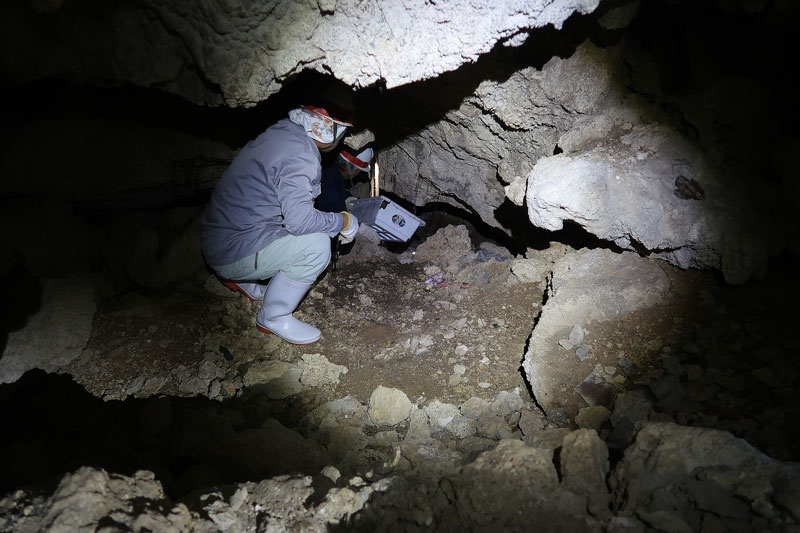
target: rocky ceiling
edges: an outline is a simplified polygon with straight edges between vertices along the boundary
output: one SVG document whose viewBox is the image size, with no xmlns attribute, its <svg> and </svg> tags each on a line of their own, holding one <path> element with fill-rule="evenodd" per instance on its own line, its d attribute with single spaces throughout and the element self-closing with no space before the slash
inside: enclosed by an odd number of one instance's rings
<svg viewBox="0 0 800 533">
<path fill-rule="evenodd" d="M 42 75 L 63 75 L 89 81 L 104 80 L 160 88 L 199 104 L 251 106 L 274 95 L 289 78 L 301 71 L 311 69 L 330 74 L 355 88 L 382 82 L 389 88 L 434 77 L 473 61 L 499 43 L 516 47 L 527 39 L 529 30 L 549 25 L 559 28 L 572 13 L 591 13 L 600 0 L 470 0 L 466 2 L 418 0 L 368 2 L 361 0 L 194 1 L 174 0 L 166 2 L 146 0 L 109 3 L 100 1 L 34 0 L 11 7 L 23 24 L 13 26 L 5 44 L 31 51 L 31 56 L 9 57 L 10 78 L 21 82 Z"/>
<path fill-rule="evenodd" d="M 576 226 L 616 248 L 664 259 L 679 266 L 721 269 L 727 280 L 736 284 L 762 272 L 768 257 L 797 238 L 781 217 L 784 199 L 796 195 L 796 187 L 781 180 L 797 165 L 778 155 L 798 142 L 779 128 L 762 135 L 763 159 L 753 153 L 756 120 L 776 110 L 768 96 L 785 94 L 782 85 L 764 77 L 776 63 L 765 52 L 790 33 L 798 10 L 785 2 L 659 2 L 642 5 L 638 0 L 439 1 L 417 0 L 366 2 L 361 0 L 273 1 L 184 1 L 14 0 L 0 7 L 4 22 L 2 72 L 3 87 L 21 89 L 43 80 L 82 86 L 134 86 L 170 93 L 201 108 L 264 109 L 297 87 L 291 84 L 311 71 L 336 78 L 358 89 L 360 127 L 375 134 L 385 190 L 417 206 L 448 204 L 524 242 L 526 232 Z M 237 147 L 171 131 L 169 140 L 121 124 L 88 126 L 97 142 L 125 146 L 97 165 L 98 149 L 81 161 L 76 139 L 42 119 L 6 126 L 7 148 L 21 154 L 33 139 L 52 137 L 61 148 L 59 168 L 70 170 L 53 181 L 51 192 L 149 186 L 174 182 L 176 165 L 199 155 L 223 163 Z M 46 179 L 53 172 L 43 162 L 18 159 L 3 164 L 4 173 Z M 31 193 L 31 179 L 4 185 L 4 192 Z M 745 27 L 757 43 L 745 49 L 736 36 Z M 739 70 L 728 68 L 744 50 Z M 224 164 L 205 166 L 213 176 Z"/>
</svg>

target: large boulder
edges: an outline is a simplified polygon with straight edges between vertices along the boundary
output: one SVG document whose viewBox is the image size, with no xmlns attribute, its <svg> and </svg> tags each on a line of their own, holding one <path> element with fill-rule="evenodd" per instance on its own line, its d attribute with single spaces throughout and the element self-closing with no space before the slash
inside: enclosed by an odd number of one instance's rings
<svg viewBox="0 0 800 533">
<path fill-rule="evenodd" d="M 587 231 L 622 248 L 660 258 L 682 268 L 720 269 L 729 283 L 740 283 L 762 271 L 775 241 L 764 237 L 774 231 L 764 213 L 764 202 L 754 187 L 669 127 L 662 124 L 633 122 L 634 113 L 624 109 L 612 109 L 607 113 L 582 119 L 558 141 L 564 153 L 540 159 L 528 177 L 526 197 L 529 218 L 534 225 L 549 230 L 560 230 L 566 221 L 575 222 Z"/>
</svg>

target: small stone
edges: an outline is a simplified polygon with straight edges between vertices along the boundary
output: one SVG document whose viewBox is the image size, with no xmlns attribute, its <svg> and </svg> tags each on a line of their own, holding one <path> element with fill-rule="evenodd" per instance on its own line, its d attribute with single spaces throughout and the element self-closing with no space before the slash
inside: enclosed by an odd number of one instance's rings
<svg viewBox="0 0 800 533">
<path fill-rule="evenodd" d="M 340 479 L 341 475 L 340 471 L 335 467 L 331 465 L 328 465 L 323 468 L 321 472 L 323 476 L 324 476 L 330 480 L 335 483 Z"/>
<path fill-rule="evenodd" d="M 590 346 L 586 345 L 581 345 L 577 347 L 575 351 L 576 355 L 580 361 L 584 361 L 587 359 L 589 351 L 590 351 Z"/>
<path fill-rule="evenodd" d="M 677 357 L 665 353 L 661 353 L 662 366 L 668 374 L 675 376 L 680 376 L 682 373 L 682 367 Z"/>
<path fill-rule="evenodd" d="M 530 436 L 525 438 L 525 442 L 534 447 L 549 450 L 554 450 L 561 447 L 565 436 L 570 433 L 570 428 L 548 428 L 535 433 Z"/>
<path fill-rule="evenodd" d="M 419 321 L 423 319 L 424 313 L 422 309 L 419 309 L 414 312 L 412 319 L 414 321 Z"/>
<path fill-rule="evenodd" d="M 424 408 L 424 411 L 431 425 L 437 428 L 444 428 L 456 417 L 462 417 L 458 407 L 453 404 L 439 402 L 438 400 L 432 400 L 429 405 Z"/>
<path fill-rule="evenodd" d="M 575 419 L 575 421 L 579 428 L 592 429 L 596 431 L 611 417 L 611 411 L 602 406 L 589 406 L 581 409 Z"/>
<path fill-rule="evenodd" d="M 522 410 L 520 413 L 520 418 L 518 422 L 518 426 L 523 435 L 528 436 L 533 434 L 538 431 L 540 431 L 544 428 L 546 420 L 541 414 L 527 410 Z"/>
<path fill-rule="evenodd" d="M 491 412 L 503 417 L 521 409 L 524 407 L 524 402 L 516 388 L 513 392 L 501 391 L 489 405 L 489 409 Z"/>
<path fill-rule="evenodd" d="M 457 375 L 461 375 L 463 376 L 466 372 L 466 366 L 462 364 L 457 364 L 455 365 L 454 366 L 454 373 Z"/>
<path fill-rule="evenodd" d="M 429 334 L 424 334 L 419 336 L 419 345 L 423 347 L 429 347 L 433 345 L 434 343 L 433 336 Z"/>
<path fill-rule="evenodd" d="M 562 339 L 558 341 L 558 344 L 565 349 L 569 351 L 571 351 L 574 347 L 574 345 L 567 339 Z"/>
<path fill-rule="evenodd" d="M 219 380 L 214 380 L 211 384 L 209 388 L 208 397 L 211 399 L 217 399 L 220 395 L 221 390 L 223 386 Z"/>
<path fill-rule="evenodd" d="M 570 332 L 568 340 L 574 345 L 578 345 L 582 343 L 585 337 L 585 331 L 579 324 L 575 324 Z"/>
<path fill-rule="evenodd" d="M 467 346 L 460 344 L 456 347 L 455 351 L 456 355 L 461 356 L 465 355 L 469 350 Z"/>
<path fill-rule="evenodd" d="M 239 487 L 232 496 L 230 502 L 230 507 L 236 512 L 247 499 L 249 495 L 248 490 L 244 487 Z"/>
<path fill-rule="evenodd" d="M 475 435 L 477 424 L 475 420 L 459 414 L 452 419 L 445 427 L 445 429 L 453 438 L 462 439 Z"/>
<path fill-rule="evenodd" d="M 638 366 L 630 358 L 623 354 L 618 358 L 618 365 L 624 374 L 626 376 L 630 377 L 635 376 L 638 372 Z"/>
<path fill-rule="evenodd" d="M 487 411 L 489 404 L 487 401 L 476 397 L 471 397 L 459 406 L 461 414 L 469 418 L 478 419 Z"/>
</svg>

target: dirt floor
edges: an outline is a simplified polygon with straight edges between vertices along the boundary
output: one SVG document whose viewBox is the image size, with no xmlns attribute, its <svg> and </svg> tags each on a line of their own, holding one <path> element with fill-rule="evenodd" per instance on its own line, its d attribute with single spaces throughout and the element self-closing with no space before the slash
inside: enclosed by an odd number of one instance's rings
<svg viewBox="0 0 800 533">
<path fill-rule="evenodd" d="M 323 402 L 351 395 L 366 405 L 373 390 L 380 385 L 401 389 L 419 406 L 431 400 L 459 404 L 474 396 L 490 400 L 501 391 L 517 390 L 535 408 L 520 367 L 544 297 L 542 283 L 523 283 L 510 272 L 509 261 L 474 261 L 459 272 L 443 272 L 436 277 L 421 264 L 377 256 L 342 261 L 322 275 L 294 315 L 320 328 L 323 339 L 311 346 L 294 346 L 254 328 L 259 305 L 209 279 L 205 287 L 185 287 L 161 292 L 133 293 L 100 301 L 87 349 L 65 370 L 91 394 L 109 400 L 163 395 L 229 398 L 243 393 L 242 377 L 250 364 L 269 359 L 297 364 L 304 354 L 317 353 L 348 369 L 336 383 L 293 401 L 298 417 Z M 728 429 L 781 459 L 796 459 L 800 454 L 791 428 L 799 410 L 793 391 L 800 375 L 796 323 L 784 306 L 799 294 L 792 276 L 797 260 L 778 261 L 767 279 L 734 287 L 725 284 L 714 272 L 683 271 L 664 264 L 671 284 L 668 296 L 661 305 L 590 327 L 593 350 L 585 364 L 602 366 L 614 374 L 607 377 L 618 392 L 643 388 L 658 408 L 680 423 Z M 623 355 L 632 363 L 629 369 L 619 364 Z M 216 379 L 217 390 L 208 387 Z"/>
<path fill-rule="evenodd" d="M 201 291 L 135 294 L 102 302 L 96 315 L 92 335 L 82 358 L 69 369 L 77 381 L 97 396 L 119 397 L 118 391 L 132 388 L 132 382 L 173 375 L 178 368 L 196 366 L 204 357 L 231 371 L 258 359 L 276 359 L 295 363 L 306 353 L 322 353 L 330 362 L 347 367 L 338 385 L 326 392 L 331 397 L 353 396 L 365 404 L 377 385 L 401 389 L 413 400 L 422 403 L 434 398 L 444 402 L 460 403 L 473 396 L 491 399 L 499 392 L 518 388 L 526 395 L 520 365 L 532 325 L 541 305 L 542 291 L 538 284 L 513 282 L 507 263 L 491 262 L 494 279 L 482 285 L 453 278 L 430 281 L 421 265 L 378 260 L 343 262 L 325 272 L 294 315 L 321 329 L 323 339 L 310 346 L 293 346 L 254 329 L 254 317 L 260 306 L 235 293 Z M 157 391 L 161 394 L 182 394 L 179 383 L 169 380 Z"/>
</svg>

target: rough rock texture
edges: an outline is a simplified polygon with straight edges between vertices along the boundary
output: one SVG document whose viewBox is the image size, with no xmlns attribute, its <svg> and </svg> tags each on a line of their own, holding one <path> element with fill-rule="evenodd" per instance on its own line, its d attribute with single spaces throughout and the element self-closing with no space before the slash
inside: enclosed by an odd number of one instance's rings
<svg viewBox="0 0 800 533">
<path fill-rule="evenodd" d="M 565 153 L 540 159 L 528 177 L 526 198 L 529 217 L 533 225 L 550 230 L 560 230 L 565 220 L 575 222 L 589 232 L 628 250 L 643 250 L 682 268 L 710 268 L 722 270 L 727 282 L 736 283 L 746 281 L 752 274 L 763 271 L 771 242 L 761 237 L 773 230 L 764 215 L 763 202 L 756 190 L 671 128 L 658 124 L 636 123 L 632 109 L 612 109 L 602 114 L 581 119 L 558 142 Z M 689 191 L 685 183 L 696 183 Z"/>
<path fill-rule="evenodd" d="M 392 426 L 397 424 L 406 419 L 413 408 L 413 405 L 404 392 L 396 389 L 379 386 L 373 393 L 370 398 L 368 411 L 370 418 L 375 425 L 383 425 Z"/>
<path fill-rule="evenodd" d="M 180 0 L 161 2 L 146 0 L 136 8 L 95 3 L 86 11 L 81 3 L 48 3 L 44 10 L 40 1 L 31 7 L 19 2 L 6 8 L 5 20 L 21 19 L 11 10 L 22 10 L 22 23 L 5 28 L 3 48 L 27 49 L 34 55 L 7 57 L 3 77 L 21 82 L 48 76 L 68 76 L 78 79 L 98 79 L 158 87 L 198 103 L 252 106 L 277 92 L 288 78 L 307 68 L 329 73 L 348 84 L 363 87 L 383 80 L 389 88 L 432 77 L 475 60 L 498 42 L 515 47 L 526 41 L 529 29 L 552 25 L 558 29 L 573 12 L 592 13 L 600 0 L 505 0 L 501 2 L 483 0 L 427 2 L 423 0 L 383 3 L 366 3 L 355 0 L 342 0 L 203 3 Z M 30 11 L 47 11 L 47 24 L 38 24 Z"/>
<path fill-rule="evenodd" d="M 14 383 L 28 370 L 38 368 L 49 371 L 56 371 L 80 356 L 89 338 L 92 326 L 92 321 L 96 308 L 95 302 L 96 282 L 87 278 L 73 278 L 64 280 L 56 279 L 45 279 L 41 288 L 41 307 L 29 319 L 22 329 L 10 333 L 7 343 L 2 349 L 0 363 L 0 383 Z M 35 291 L 38 287 L 31 285 L 28 290 Z"/>
<path fill-rule="evenodd" d="M 512 531 L 521 531 L 532 522 L 537 523 L 541 531 L 602 531 L 599 522 L 585 513 L 582 498 L 561 486 L 549 453 L 545 450 L 528 446 L 517 440 L 503 440 L 492 450 L 481 454 L 475 461 L 464 468 L 458 477 L 452 479 L 459 516 L 465 521 L 475 525 L 476 530 L 495 528 Z M 485 496 L 500 494 L 504 497 L 493 498 Z"/>
<path fill-rule="evenodd" d="M 562 339 L 568 340 L 576 325 L 591 328 L 593 324 L 618 319 L 638 309 L 654 305 L 662 299 L 669 287 L 669 279 L 655 261 L 639 257 L 631 253 L 618 254 L 602 249 L 580 251 L 565 256 L 554 264 L 552 274 L 552 288 L 530 340 L 522 365 L 534 396 L 545 411 L 549 413 L 558 408 L 567 408 L 574 417 L 587 403 L 572 390 L 588 372 L 572 350 L 572 342 L 566 350 Z"/>
<path fill-rule="evenodd" d="M 706 529 L 756 531 L 778 530 L 787 517 L 797 518 L 797 491 L 800 486 L 800 468 L 795 464 L 781 464 L 752 448 L 748 443 L 725 432 L 710 429 L 681 427 L 673 424 L 648 424 L 638 433 L 635 443 L 626 450 L 624 457 L 611 475 L 610 484 L 616 496 L 616 506 L 622 514 L 630 516 L 638 515 L 643 521 L 661 531 L 697 531 Z"/>
<path fill-rule="evenodd" d="M 554 57 L 540 69 L 529 67 L 515 72 L 505 81 L 488 80 L 481 82 L 473 94 L 466 97 L 458 108 L 445 114 L 443 118 L 379 154 L 384 187 L 419 206 L 429 202 L 444 202 L 476 214 L 486 223 L 500 227 L 495 211 L 505 200 L 505 186 L 519 176 L 527 176 L 539 158 L 552 153 L 558 139 L 580 115 L 594 111 L 611 92 L 616 65 L 613 50 L 601 49 L 587 41 L 581 45 L 567 58 Z"/>
<path fill-rule="evenodd" d="M 63 476 L 56 487 L 27 487 L 0 497 L 0 530 L 21 532 L 122 530 L 178 532 L 249 531 L 387 531 L 429 529 L 436 531 L 529 531 L 533 523 L 537 531 L 558 532 L 585 531 L 796 531 L 798 519 L 797 498 L 800 476 L 797 464 L 777 462 L 723 431 L 651 422 L 642 426 L 621 460 L 609 474 L 608 448 L 593 430 L 567 431 L 558 445 L 561 480 L 554 465 L 554 450 L 513 439 L 494 442 L 461 468 L 454 467 L 431 438 L 414 444 L 420 464 L 413 468 L 401 458 L 385 473 L 346 477 L 330 463 L 313 475 L 280 475 L 257 482 L 245 482 L 201 489 L 177 501 L 168 498 L 155 474 L 144 469 L 128 476 L 84 466 Z"/>
</svg>

